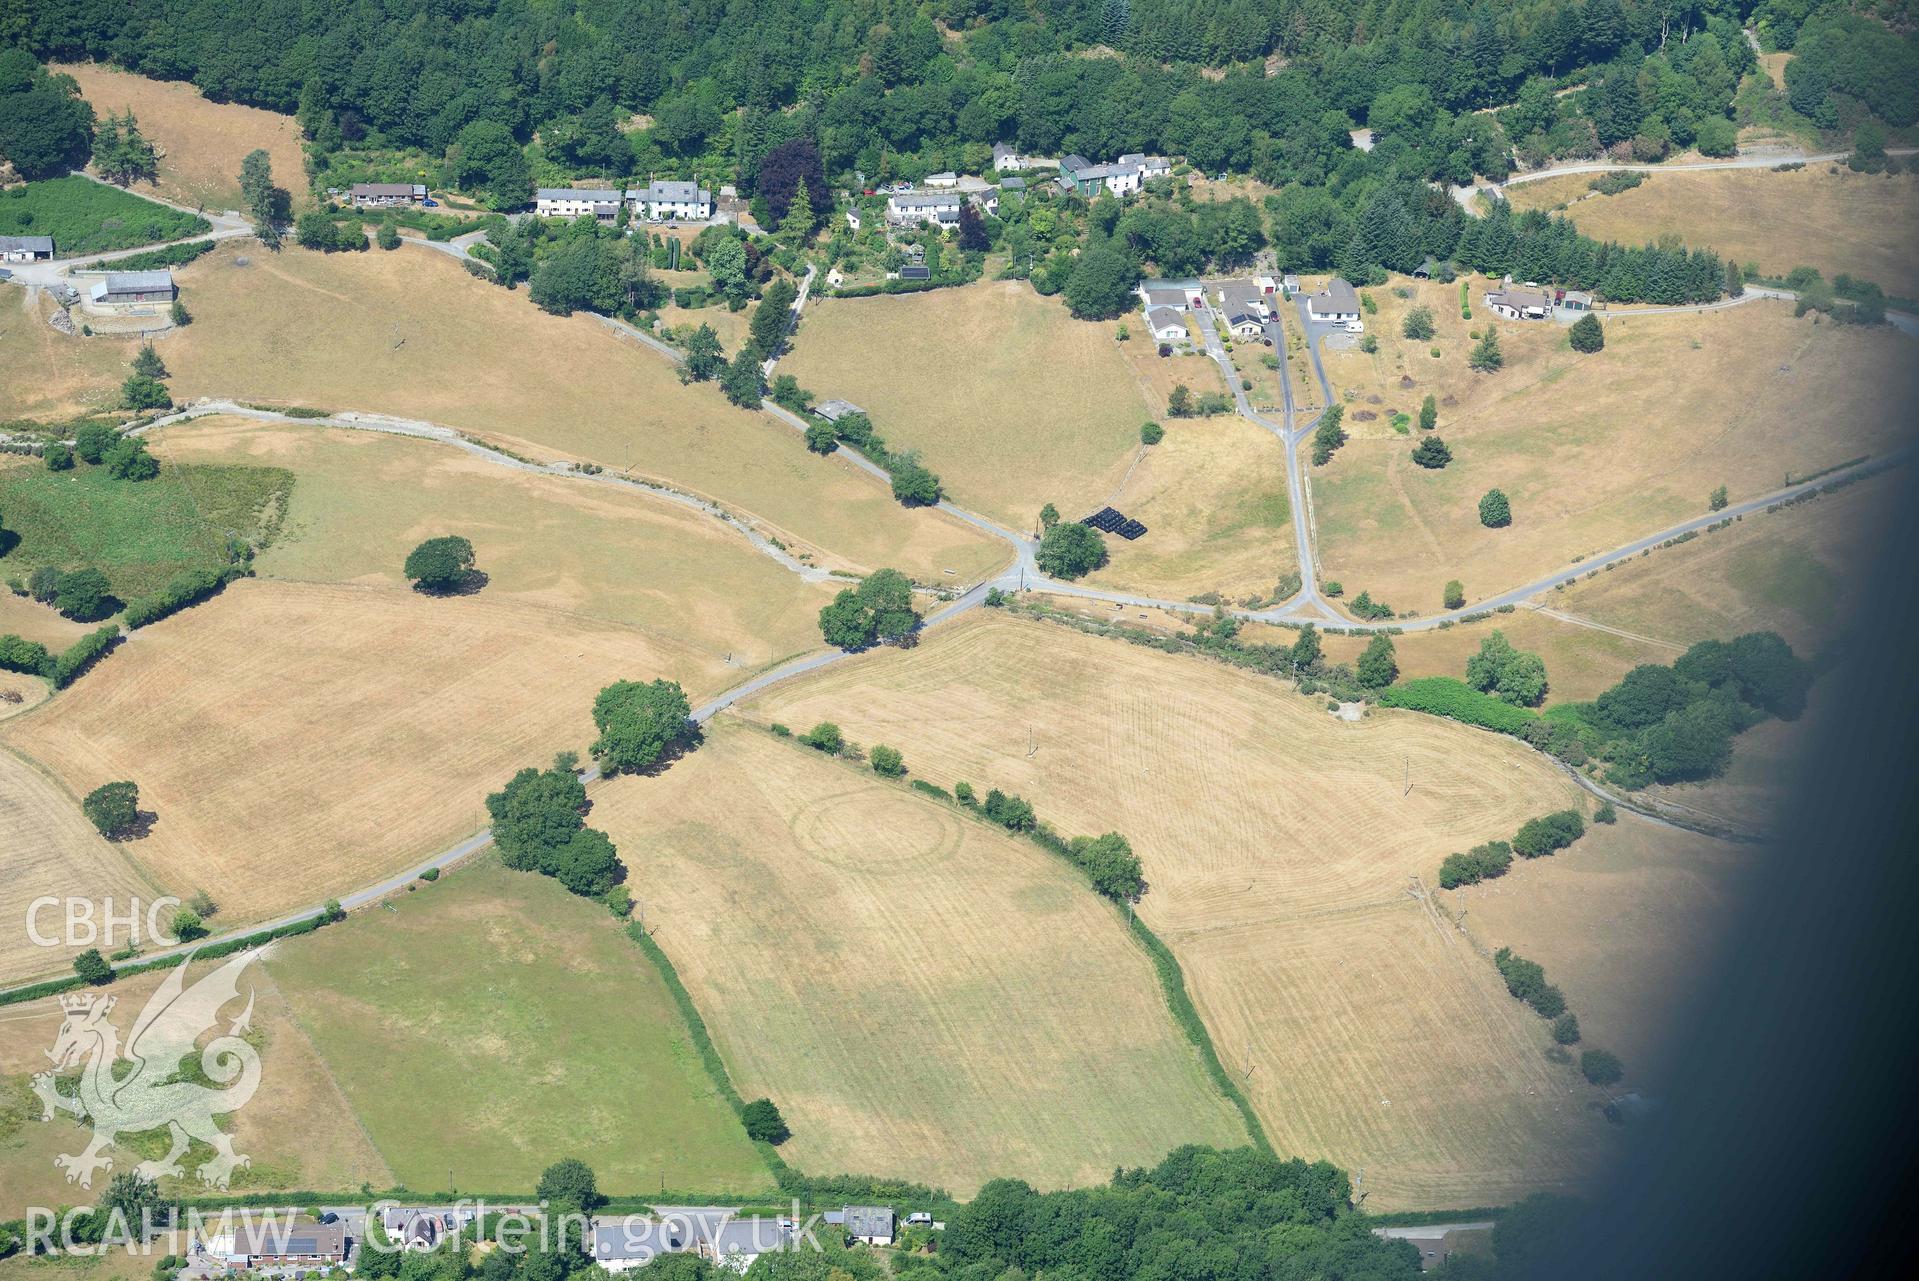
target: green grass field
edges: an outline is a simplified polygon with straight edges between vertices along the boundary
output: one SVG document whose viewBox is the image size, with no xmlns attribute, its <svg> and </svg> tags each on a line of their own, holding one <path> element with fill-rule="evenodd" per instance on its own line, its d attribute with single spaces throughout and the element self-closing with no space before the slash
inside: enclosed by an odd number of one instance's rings
<svg viewBox="0 0 1919 1281">
<path fill-rule="evenodd" d="M 0 467 L 0 521 L 12 546 L 0 559 L 0 575 L 23 578 L 40 565 L 53 564 L 69 569 L 92 566 L 102 569 L 123 601 L 155 592 L 183 569 L 227 565 L 227 537 L 264 538 L 263 524 L 284 507 L 293 479 L 290 472 L 275 467 L 164 465 L 156 479 L 135 483 L 113 479 L 105 468 L 78 463 L 72 471 L 53 473 L 33 459 Z"/>
<path fill-rule="evenodd" d="M 271 972 L 373 1144 L 401 1184 L 418 1191 L 456 1186 L 478 1192 L 531 1188 L 543 1167 L 564 1156 L 580 1157 L 596 1170 L 602 1190 L 619 1195 L 672 1190 L 743 1195 L 769 1190 L 771 1178 L 728 1105 L 715 1093 L 658 973 L 602 906 L 570 895 L 550 879 L 507 870 L 489 855 L 402 899 L 285 946 L 269 961 Z M 351 1118 L 331 1117 L 315 1124 L 351 1124 Z"/>
<path fill-rule="evenodd" d="M 54 238 L 57 257 L 66 258 L 183 238 L 211 230 L 209 222 L 195 215 L 181 212 L 110 186 L 84 178 L 71 176 L 30 183 L 0 192 L 0 235 L 49 235 Z"/>
</svg>

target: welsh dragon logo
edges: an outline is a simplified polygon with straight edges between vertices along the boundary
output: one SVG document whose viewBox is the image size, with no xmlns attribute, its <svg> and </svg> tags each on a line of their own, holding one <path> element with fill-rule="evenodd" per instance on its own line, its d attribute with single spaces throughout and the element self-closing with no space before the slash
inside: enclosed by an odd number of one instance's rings
<svg viewBox="0 0 1919 1281">
<path fill-rule="evenodd" d="M 90 1189 L 96 1171 L 113 1168 L 112 1158 L 103 1154 L 120 1135 L 170 1130 L 171 1148 L 164 1158 L 140 1163 L 135 1172 L 147 1179 L 183 1175 L 180 1160 L 194 1138 L 212 1146 L 216 1155 L 198 1167 L 198 1178 L 207 1185 L 226 1189 L 236 1167 L 252 1163 L 237 1152 L 215 1118 L 233 1113 L 250 1101 L 262 1078 L 259 1052 L 243 1038 L 253 1011 L 253 993 L 249 987 L 246 1006 L 226 1030 L 200 1048 L 200 1036 L 216 1027 L 222 1008 L 238 997 L 239 974 L 267 949 L 242 953 L 189 987 L 185 986 L 186 964 L 173 969 L 139 1014 L 124 1048 L 109 1016 L 117 998 L 90 993 L 62 996 L 64 1019 L 53 1048 L 47 1052 L 54 1068 L 34 1076 L 32 1086 L 44 1105 L 43 1121 L 62 1111 L 93 1124 L 93 1142 L 80 1154 L 60 1154 L 53 1159 L 69 1181 Z M 78 1066 L 81 1070 L 74 1095 L 57 1090 L 54 1076 Z M 199 1070 L 212 1087 L 182 1077 L 197 1049 Z"/>
</svg>

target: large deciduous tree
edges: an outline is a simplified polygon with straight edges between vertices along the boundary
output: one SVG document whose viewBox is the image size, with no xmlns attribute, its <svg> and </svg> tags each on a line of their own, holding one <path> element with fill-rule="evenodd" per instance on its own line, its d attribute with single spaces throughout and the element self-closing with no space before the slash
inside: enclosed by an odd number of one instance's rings
<svg viewBox="0 0 1919 1281">
<path fill-rule="evenodd" d="M 1107 242 L 1089 248 L 1081 253 L 1066 281 L 1063 292 L 1072 315 L 1084 319 L 1104 319 L 1120 314 L 1132 305 L 1132 291 L 1139 278 L 1139 268 L 1125 253 Z"/>
<path fill-rule="evenodd" d="M 88 793 L 82 802 L 83 814 L 103 836 L 110 840 L 122 839 L 134 831 L 138 822 L 138 787 L 133 781 L 117 781 L 101 785 Z"/>
<path fill-rule="evenodd" d="M 29 52 L 19 48 L 0 49 L 0 159 L 10 161 L 19 175 L 29 180 L 56 177 L 85 164 L 93 138 L 94 113 L 71 76 L 47 74 Z"/>
<path fill-rule="evenodd" d="M 495 120 L 476 120 L 464 126 L 447 150 L 445 160 L 445 179 L 450 186 L 482 196 L 491 208 L 498 210 L 512 209 L 525 204 L 532 198 L 533 190 L 530 171 L 523 151 L 510 130 Z"/>
<path fill-rule="evenodd" d="M 685 740 L 693 732 L 689 723 L 690 705 L 679 683 L 657 678 L 650 682 L 620 681 L 603 689 L 594 701 L 593 718 L 601 736 L 591 748 L 602 769 L 608 773 L 645 770 L 658 762 L 670 747 Z"/>
<path fill-rule="evenodd" d="M 1062 522 L 1049 528 L 1042 537 L 1035 559 L 1041 571 L 1051 576 L 1064 579 L 1076 579 L 1106 564 L 1108 555 L 1104 540 L 1099 531 L 1078 522 Z"/>
<path fill-rule="evenodd" d="M 911 583 L 901 572 L 890 568 L 876 571 L 861 582 L 857 589 L 844 589 L 820 612 L 819 621 L 823 638 L 830 644 L 846 650 L 860 650 L 882 642 L 901 643 L 913 637 L 922 617 L 913 605 Z"/>
<path fill-rule="evenodd" d="M 1359 658 L 1356 668 L 1356 676 L 1360 684 L 1370 689 L 1381 689 L 1393 683 L 1398 674 L 1394 645 L 1390 637 L 1378 633 L 1371 640 Z"/>
<path fill-rule="evenodd" d="M 474 573 L 475 553 L 470 541 L 460 536 L 440 536 L 423 541 L 407 557 L 403 567 L 404 575 L 412 581 L 416 589 L 429 594 L 445 594 L 461 590 L 467 586 Z"/>
<path fill-rule="evenodd" d="M 761 159 L 756 174 L 755 192 L 765 199 L 776 224 L 785 221 L 797 193 L 804 186 L 815 201 L 829 190 L 818 145 L 810 138 L 798 137 L 768 149 Z"/>
</svg>

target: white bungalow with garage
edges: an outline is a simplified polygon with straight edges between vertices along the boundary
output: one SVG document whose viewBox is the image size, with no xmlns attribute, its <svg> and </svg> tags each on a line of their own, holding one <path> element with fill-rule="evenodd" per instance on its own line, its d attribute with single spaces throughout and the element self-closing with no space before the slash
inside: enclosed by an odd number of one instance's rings
<svg viewBox="0 0 1919 1281">
<path fill-rule="evenodd" d="M 1361 307 L 1357 293 L 1352 285 L 1341 278 L 1334 277 L 1324 289 L 1308 296 L 1307 309 L 1312 320 L 1343 324 L 1359 319 Z"/>
<path fill-rule="evenodd" d="M 1251 311 L 1231 311 L 1226 316 L 1226 324 L 1229 331 L 1234 337 L 1255 340 L 1265 339 L 1265 318 Z"/>
<path fill-rule="evenodd" d="M 1535 287 L 1516 286 L 1508 284 L 1504 288 L 1487 292 L 1483 300 L 1488 309 L 1500 317 L 1510 320 L 1536 320 L 1551 317 L 1555 302 L 1550 294 Z"/>
<path fill-rule="evenodd" d="M 1148 308 L 1169 308 L 1182 311 L 1194 305 L 1193 292 L 1182 286 L 1156 281 L 1148 281 L 1141 284 L 1137 292 Z M 1200 296 L 1203 301 L 1203 292 Z"/>
<path fill-rule="evenodd" d="M 1145 311 L 1146 325 L 1150 337 L 1157 343 L 1185 342 L 1190 337 L 1182 311 L 1170 307 L 1148 306 Z"/>
<path fill-rule="evenodd" d="M 1271 296 L 1265 293 L 1257 283 L 1247 280 L 1229 280 L 1221 283 L 1216 292 L 1219 312 L 1228 319 L 1234 314 L 1241 313 L 1264 320 L 1271 312 Z"/>
</svg>

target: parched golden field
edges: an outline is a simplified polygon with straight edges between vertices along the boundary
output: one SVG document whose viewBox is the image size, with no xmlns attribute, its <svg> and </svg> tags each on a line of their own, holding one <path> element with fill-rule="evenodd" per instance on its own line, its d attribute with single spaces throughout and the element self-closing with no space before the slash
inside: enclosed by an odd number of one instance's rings
<svg viewBox="0 0 1919 1281">
<path fill-rule="evenodd" d="M 203 396 L 393 414 L 430 421 L 481 435 L 531 457 L 585 459 L 709 497 L 826 564 L 868 569 L 892 565 L 924 580 L 975 580 L 1007 559 L 1001 544 L 934 510 L 908 511 L 884 487 L 844 462 L 808 454 L 798 434 L 767 415 L 733 408 L 712 386 L 682 386 L 667 359 L 620 336 L 592 316 L 552 317 L 531 305 L 524 294 L 471 278 L 449 256 L 414 245 L 391 252 L 325 255 L 290 248 L 277 256 L 246 247 L 224 246 L 178 273 L 196 322 L 161 343 L 177 401 Z"/>
<path fill-rule="evenodd" d="M 72 75 L 101 119 L 132 109 L 142 134 L 160 151 L 156 184 L 136 183 L 135 191 L 153 190 L 162 197 L 184 205 L 221 211 L 241 207 L 238 177 L 244 157 L 255 148 L 268 151 L 276 183 L 292 193 L 297 207 L 305 202 L 306 182 L 299 128 L 293 117 L 252 107 L 208 101 L 192 83 L 161 81 L 96 64 L 54 64 L 48 70 Z"/>
<path fill-rule="evenodd" d="M 1893 330 L 1849 328 L 1794 318 L 1784 303 L 1759 302 L 1715 313 L 1609 319 L 1605 351 L 1586 357 L 1571 352 L 1558 325 L 1499 324 L 1508 362 L 1502 373 L 1472 378 L 1447 400 L 1442 381 L 1438 429 L 1455 456 L 1444 470 L 1421 469 L 1409 460 L 1417 433 L 1357 432 L 1326 467 L 1312 468 L 1311 481 L 1323 575 L 1399 608 L 1430 612 L 1445 580 L 1460 578 L 1471 603 L 1706 511 L 1708 494 L 1723 483 L 1734 501 L 1781 488 L 1788 478 L 1897 448 L 1909 435 L 1905 407 L 1919 391 L 1919 365 L 1911 360 L 1908 338 Z M 1366 387 L 1396 386 L 1397 300 L 1387 293 L 1380 306 L 1381 355 L 1382 368 Z M 1500 530 L 1481 527 L 1476 510 L 1480 497 L 1496 486 L 1512 501 L 1513 524 Z M 1427 385 L 1420 383 L 1382 402 L 1413 413 Z M 1477 298 L 1475 327 L 1488 324 Z"/>
<path fill-rule="evenodd" d="M 1114 327 L 1074 320 L 1059 299 L 1040 297 L 1025 281 L 985 282 L 911 295 L 813 300 L 781 368 L 822 399 L 843 398 L 864 407 L 891 447 L 919 450 L 956 502 L 1018 529 L 1032 527 L 1040 507 L 1051 501 L 1063 512 L 1097 509 L 1131 461 L 1142 422 L 1163 412 L 1163 403 L 1148 402 L 1144 386 L 1114 340 Z"/>
<path fill-rule="evenodd" d="M 1504 877 L 1440 894 L 1455 916 L 1463 912 L 1465 929 L 1485 948 L 1507 947 L 1544 967 L 1549 981 L 1562 988 L 1580 1023 L 1584 1046 L 1610 1049 L 1624 1059 L 1631 1084 L 1656 1093 L 1662 1044 L 1694 992 L 1690 981 L 1713 961 L 1717 944 L 1741 903 L 1741 881 L 1762 851 L 1660 826 L 1623 810 L 1616 825 L 1593 825 L 1582 839 L 1553 857 L 1517 863 Z"/>
<path fill-rule="evenodd" d="M 0 350 L 7 354 L 0 366 L 0 420 L 15 418 L 62 418 L 119 406 L 119 387 L 139 346 L 133 338 L 67 336 L 52 328 L 46 321 L 57 310 L 45 291 L 0 284 Z"/>
<path fill-rule="evenodd" d="M 128 858 L 127 846 L 107 843 L 82 815 L 77 796 L 13 752 L 0 747 L 0 866 L 8 872 L 0 881 L 0 983 L 24 980 L 64 969 L 83 946 L 41 947 L 30 936 L 29 907 L 34 900 L 47 895 L 110 899 L 123 914 L 132 898 L 150 901 L 162 890 Z M 46 938 L 64 935 L 64 918 L 58 908 L 40 914 L 36 927 Z"/>
<path fill-rule="evenodd" d="M 59 614 L 52 606 L 35 602 L 29 597 L 17 596 L 9 590 L 0 592 L 0 634 L 14 634 L 59 650 L 93 629 L 91 625 L 74 622 Z M 8 562 L 0 559 L 0 570 L 10 577 L 19 571 Z"/>
<path fill-rule="evenodd" d="M 1232 599 L 1271 596 L 1280 577 L 1298 568 L 1287 490 L 1284 445 L 1277 437 L 1245 419 L 1229 416 L 1166 420 L 1162 443 L 1145 450 L 1105 501 L 1146 524 L 1150 532 L 1134 542 L 1108 536 L 1109 566 L 1086 580 L 1092 586 L 1179 599 L 1210 591 Z M 1069 520 L 1082 513 L 1064 512 Z"/>
<path fill-rule="evenodd" d="M 912 651 L 884 651 L 774 689 L 747 706 L 749 715 L 801 727 L 830 718 L 861 742 L 897 745 L 918 777 L 1016 791 L 1065 834 L 1120 829 L 1135 844 L 1151 887 L 1139 910 L 1181 958 L 1196 1002 L 1231 1070 L 1238 1072 L 1279 1149 L 1364 1170 L 1369 1208 L 1494 1204 L 1539 1188 L 1575 1186 L 1608 1139 L 1576 1077 L 1544 1060 L 1545 1025 L 1507 995 L 1492 968 L 1408 895 L 1409 877 L 1432 878 L 1444 853 L 1513 832 L 1525 817 L 1580 802 L 1580 793 L 1547 760 L 1512 741 L 1406 712 L 1344 723 L 1277 682 L 1199 660 L 1177 659 L 1005 615 L 988 615 L 945 627 Z"/>
<path fill-rule="evenodd" d="M 1879 283 L 1890 294 L 1909 297 L 1919 294 L 1919 268 L 1909 247 L 1919 240 L 1919 177 L 1906 173 L 1891 176 L 1855 173 L 1842 164 L 1819 164 L 1786 173 L 1755 169 L 1655 172 L 1642 185 L 1615 196 L 1579 198 L 1590 186 L 1591 175 L 1576 183 L 1559 178 L 1513 187 L 1508 195 L 1515 208 L 1549 208 L 1570 201 L 1564 213 L 1581 231 L 1596 238 L 1637 245 L 1676 233 L 1691 247 L 1711 249 L 1743 265 L 1756 264 L 1766 276 L 1782 277 L 1797 265 L 1813 266 L 1830 278 L 1842 272 Z"/>
<path fill-rule="evenodd" d="M 392 1186 L 393 1175 L 360 1126 L 325 1062 L 291 1013 L 287 999 L 268 965 L 255 961 L 241 973 L 241 1000 L 226 1011 L 230 1019 L 252 991 L 251 1040 L 262 1057 L 260 1087 L 244 1108 L 222 1119 L 238 1151 L 251 1157 L 253 1163 L 234 1172 L 235 1192 L 277 1189 L 348 1189 L 366 1182 L 377 1188 Z M 90 1138 L 90 1128 L 65 1114 L 43 1123 L 36 1099 L 26 1120 L 13 1135 L 0 1134 L 0 1181 L 11 1207 L 33 1204 L 58 1206 L 87 1200 L 89 1193 L 68 1183 L 52 1161 L 55 1154 L 80 1152 Z M 0 1012 L 0 1090 L 24 1090 L 30 1075 L 49 1066 L 43 1052 L 53 1046 L 63 1016 L 57 998 L 48 997 Z M 110 1018 L 125 1034 L 166 974 L 158 971 L 118 980 L 110 991 L 117 1004 Z M 92 1196 L 102 1193 L 103 1180 L 165 1150 L 161 1136 L 146 1134 L 125 1138 L 109 1153 L 116 1160 L 113 1172 L 96 1175 Z M 187 1155 L 185 1176 L 160 1180 L 165 1195 L 194 1196 L 205 1191 L 194 1171 L 210 1151 L 198 1146 Z M 207 962 L 191 965 L 185 981 L 194 983 L 220 963 Z"/>
<path fill-rule="evenodd" d="M 1136 332 L 1134 337 L 1124 344 L 1119 344 L 1142 388 L 1150 418 L 1164 425 L 1172 425 L 1166 409 L 1168 401 L 1176 386 L 1185 385 L 1194 397 L 1227 391 L 1222 371 L 1212 358 L 1198 351 L 1161 357 L 1157 353 L 1157 346 Z M 1138 315 L 1130 313 L 1125 323 L 1131 328 L 1137 327 Z M 1189 331 L 1197 339 L 1197 333 L 1189 320 Z"/>
<path fill-rule="evenodd" d="M 486 597 L 431 599 L 406 590 L 241 580 L 222 596 L 141 631 L 72 688 L 0 729 L 0 741 L 42 763 L 75 795 L 116 778 L 137 780 L 143 807 L 159 815 L 149 834 L 124 849 L 151 877 L 182 896 L 203 888 L 223 904 L 230 925 L 311 904 L 400 870 L 485 826 L 483 799 L 522 766 L 543 764 L 559 750 L 583 750 L 593 738 L 590 707 L 597 690 L 616 679 L 679 680 L 696 701 L 740 676 L 710 653 L 632 628 Z"/>
<path fill-rule="evenodd" d="M 919 1180 L 968 1196 L 990 1177 L 1022 1177 L 1044 1187 L 1096 1184 L 1118 1164 L 1151 1163 L 1181 1142 L 1238 1145 L 1246 1133 L 1168 1014 L 1153 969 L 1116 912 L 1059 859 L 937 802 L 728 719 L 713 725 L 702 748 L 655 778 L 620 778 L 597 790 L 591 819 L 618 844 L 650 926 L 698 1003 L 743 1094 L 776 1098 L 795 1134 L 783 1152 L 803 1169 L 852 1169 Z"/>
<path fill-rule="evenodd" d="M 1378 341 L 1379 350 L 1371 355 L 1360 350 L 1358 337 L 1334 334 L 1322 343 L 1322 361 L 1335 395 L 1346 407 L 1342 425 L 1352 442 L 1371 440 L 1398 441 L 1410 447 L 1416 427 L 1401 435 L 1390 425 L 1394 411 L 1416 418 L 1424 395 L 1433 394 L 1439 409 L 1438 434 L 1444 436 L 1459 420 L 1480 409 L 1483 402 L 1511 392 L 1511 386 L 1498 387 L 1495 380 L 1536 368 L 1566 348 L 1564 331 L 1555 325 L 1504 323 L 1490 317 L 1481 298 L 1494 283 L 1480 276 L 1467 276 L 1473 319 L 1460 318 L 1458 284 L 1395 278 L 1392 284 L 1360 291 L 1374 301 L 1377 311 L 1363 316 L 1367 332 Z M 1477 333 L 1491 320 L 1498 327 L 1507 370 L 1491 377 L 1473 372 L 1467 362 Z M 1293 371 L 1293 388 L 1301 406 L 1319 398 L 1319 387 L 1307 361 L 1298 324 L 1286 324 L 1289 350 L 1297 346 L 1302 358 Z M 1436 335 L 1427 341 L 1404 338 L 1401 325 L 1406 313 L 1421 305 L 1432 311 Z M 1309 277 L 1302 284 L 1309 292 L 1325 279 Z"/>
<path fill-rule="evenodd" d="M 1881 514 L 1898 499 L 1904 468 L 1791 507 L 1747 515 L 1732 526 L 1650 554 L 1612 572 L 1582 580 L 1546 599 L 1552 608 L 1680 645 L 1757 630 L 1776 630 L 1803 655 L 1820 651 L 1858 615 L 1871 586 L 1860 563 L 1870 558 Z"/>
<path fill-rule="evenodd" d="M 401 568 L 408 552 L 425 538 L 456 532 L 473 541 L 478 566 L 490 577 L 484 595 L 633 626 L 748 670 L 818 646 L 817 611 L 833 594 L 826 584 L 810 584 L 753 548 L 743 535 L 716 519 L 666 500 L 583 477 L 560 477 L 519 471 L 440 443 L 308 424 L 290 425 L 211 416 L 169 427 L 147 438 L 161 461 L 266 465 L 290 469 L 296 477 L 282 531 L 255 564 L 265 578 L 405 588 Z"/>
<path fill-rule="evenodd" d="M 15 716 L 43 701 L 51 692 L 47 681 L 38 676 L 6 671 L 0 673 L 0 720 Z"/>
</svg>

